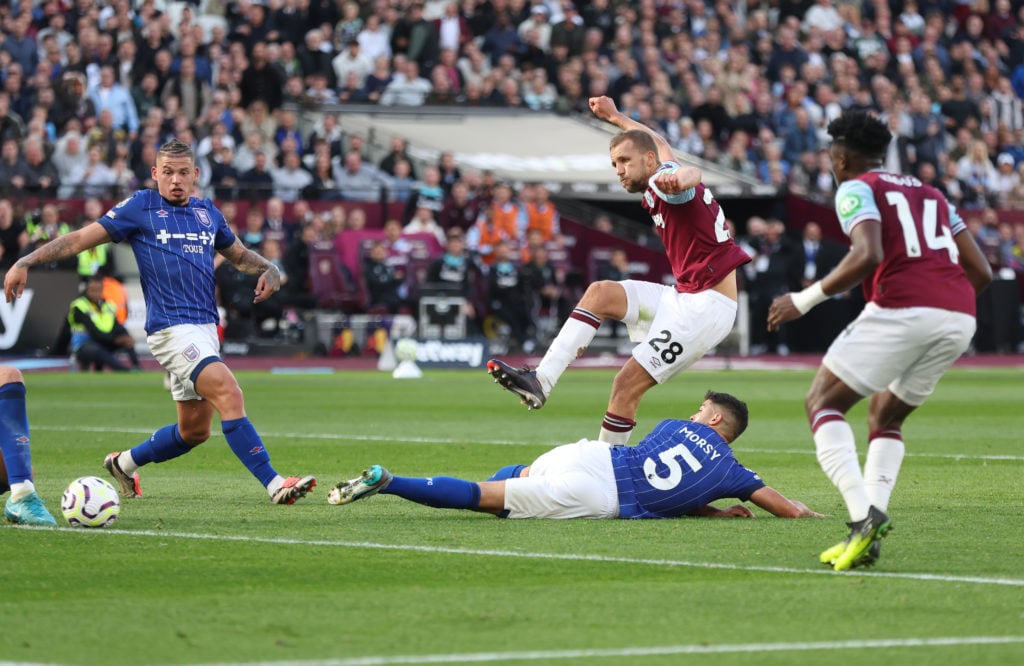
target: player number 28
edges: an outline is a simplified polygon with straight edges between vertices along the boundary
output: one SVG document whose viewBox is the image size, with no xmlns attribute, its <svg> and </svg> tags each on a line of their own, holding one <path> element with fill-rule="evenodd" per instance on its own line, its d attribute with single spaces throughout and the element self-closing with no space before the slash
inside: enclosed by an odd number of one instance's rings
<svg viewBox="0 0 1024 666">
<path fill-rule="evenodd" d="M 657 473 L 657 464 L 653 458 L 646 458 L 643 468 L 645 476 L 649 484 L 659 490 L 668 491 L 679 485 L 683 476 L 683 469 L 679 459 L 693 472 L 697 472 L 702 468 L 702 464 L 696 458 L 685 444 L 679 444 L 660 453 L 658 457 L 662 464 L 668 468 L 668 476 L 662 476 Z"/>
<path fill-rule="evenodd" d="M 661 358 L 665 363 L 670 364 L 674 362 L 683 351 L 683 347 L 681 343 L 671 340 L 671 332 L 667 330 L 662 330 L 660 336 L 651 339 L 649 343 L 655 352 L 659 354 Z"/>
</svg>

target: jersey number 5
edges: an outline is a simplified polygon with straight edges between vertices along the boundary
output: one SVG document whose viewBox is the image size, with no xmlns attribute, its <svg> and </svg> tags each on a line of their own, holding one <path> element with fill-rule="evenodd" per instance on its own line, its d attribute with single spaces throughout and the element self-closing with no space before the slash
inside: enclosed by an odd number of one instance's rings
<svg viewBox="0 0 1024 666">
<path fill-rule="evenodd" d="M 672 490 L 682 481 L 683 473 L 682 465 L 678 462 L 680 458 L 692 472 L 697 472 L 702 468 L 702 464 L 694 456 L 685 444 L 679 444 L 660 453 L 658 457 L 662 464 L 667 467 L 669 471 L 668 476 L 662 476 L 657 473 L 657 463 L 651 457 L 645 460 L 643 467 L 648 483 L 656 489 L 665 491 Z"/>
</svg>

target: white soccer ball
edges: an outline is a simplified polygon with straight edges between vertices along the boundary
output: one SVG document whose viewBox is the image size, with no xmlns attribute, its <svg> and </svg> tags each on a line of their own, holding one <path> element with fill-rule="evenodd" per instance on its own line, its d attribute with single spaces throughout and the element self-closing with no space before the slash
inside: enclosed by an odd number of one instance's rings
<svg viewBox="0 0 1024 666">
<path fill-rule="evenodd" d="M 95 476 L 85 476 L 72 481 L 64 491 L 61 502 L 62 513 L 71 527 L 97 528 L 109 526 L 117 519 L 120 511 L 120 501 L 118 493 L 114 486 L 105 480 Z"/>
<path fill-rule="evenodd" d="M 418 342 L 412 338 L 400 338 L 395 345 L 395 352 L 396 358 L 400 361 L 415 361 L 418 346 Z"/>
</svg>

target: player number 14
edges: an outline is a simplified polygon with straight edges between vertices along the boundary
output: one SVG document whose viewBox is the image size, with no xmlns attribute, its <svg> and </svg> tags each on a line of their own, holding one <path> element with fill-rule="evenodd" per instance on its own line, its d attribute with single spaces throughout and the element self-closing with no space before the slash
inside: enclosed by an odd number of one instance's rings
<svg viewBox="0 0 1024 666">
<path fill-rule="evenodd" d="M 952 263 L 958 263 L 958 250 L 949 228 L 941 226 L 937 215 L 939 201 L 933 199 L 924 199 L 921 223 L 927 247 L 933 250 L 947 250 Z M 914 215 L 904 194 L 900 192 L 891 191 L 886 193 L 886 202 L 895 207 L 904 237 L 907 256 L 913 258 L 922 256 L 922 252 L 920 240 L 917 231 Z"/>
</svg>

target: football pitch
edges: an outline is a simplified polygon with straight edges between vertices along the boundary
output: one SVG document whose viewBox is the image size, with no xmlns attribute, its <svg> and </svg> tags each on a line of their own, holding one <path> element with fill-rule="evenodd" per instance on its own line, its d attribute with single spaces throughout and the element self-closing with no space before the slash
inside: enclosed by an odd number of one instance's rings
<svg viewBox="0 0 1024 666">
<path fill-rule="evenodd" d="M 319 374 L 238 373 L 250 417 L 264 439 L 276 468 L 285 475 L 316 474 L 321 486 L 292 507 L 276 506 L 230 452 L 215 420 L 212 438 L 189 456 L 141 470 L 144 498 L 124 501 L 119 521 L 104 530 L 0 527 L 0 664 L 295 664 L 304 666 L 469 663 L 517 664 L 790 665 L 843 663 L 1012 665 L 1024 663 L 1024 414 L 1024 378 L 1019 370 L 953 370 L 904 428 L 907 454 L 890 509 L 894 524 L 876 568 L 837 574 L 817 563 L 817 553 L 847 535 L 842 499 L 817 466 L 802 404 L 812 374 L 807 371 L 691 371 L 650 392 L 641 407 L 634 444 L 662 418 L 690 417 L 708 388 L 735 393 L 751 406 L 751 426 L 735 444 L 736 457 L 777 489 L 829 517 L 797 520 L 776 519 L 750 504 L 756 519 L 690 519 L 651 521 L 508 521 L 477 513 L 429 509 L 383 494 L 342 508 L 326 504 L 328 487 L 376 462 L 404 476 L 454 476 L 481 481 L 505 464 L 527 463 L 551 446 L 597 436 L 613 372 L 569 370 L 543 410 L 529 413 L 481 371 L 427 371 L 420 380 L 395 380 L 385 373 L 354 371 Z M 100 463 L 107 452 L 130 447 L 174 419 L 174 407 L 156 372 L 128 375 L 26 374 L 37 489 L 56 516 L 63 486 L 82 475 L 106 475 Z M 866 407 L 862 403 L 849 414 L 863 457 Z"/>
</svg>

